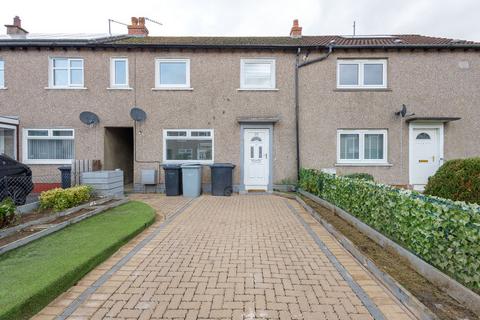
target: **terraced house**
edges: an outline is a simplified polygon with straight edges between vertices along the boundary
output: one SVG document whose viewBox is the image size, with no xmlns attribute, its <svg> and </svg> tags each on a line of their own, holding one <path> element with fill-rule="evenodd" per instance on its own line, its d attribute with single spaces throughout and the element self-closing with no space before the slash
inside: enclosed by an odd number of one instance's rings
<svg viewBox="0 0 480 320">
<path fill-rule="evenodd" d="M 480 121 L 478 85 L 480 81 L 480 43 L 415 35 L 349 36 L 304 36 L 297 20 L 286 37 L 149 37 L 144 18 L 133 18 L 127 34 L 119 36 L 97 35 L 33 34 L 26 32 L 17 16 L 0 40 L 0 150 L 32 166 L 34 176 L 57 174 L 57 165 L 69 163 L 74 159 L 100 159 L 104 169 L 123 168 L 126 182 L 141 188 L 141 169 L 158 168 L 160 163 L 197 163 L 230 162 L 235 164 L 234 183 L 238 190 L 272 190 L 275 184 L 296 180 L 298 167 L 326 169 L 340 173 L 369 172 L 380 182 L 421 188 L 445 159 L 468 157 L 480 154 Z M 86 125 L 78 117 L 85 111 L 96 114 L 100 122 Z M 132 107 L 143 110 L 147 117 L 135 122 L 131 116 Z M 162 189 L 163 175 L 158 175 L 157 188 Z M 209 170 L 204 170 L 204 183 L 209 182 Z"/>
</svg>

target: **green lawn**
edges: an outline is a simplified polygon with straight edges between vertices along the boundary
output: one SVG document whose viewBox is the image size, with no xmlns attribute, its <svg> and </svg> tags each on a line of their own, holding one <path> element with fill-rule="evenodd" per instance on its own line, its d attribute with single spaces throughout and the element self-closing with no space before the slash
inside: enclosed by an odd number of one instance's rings
<svg viewBox="0 0 480 320">
<path fill-rule="evenodd" d="M 155 221 L 155 214 L 153 209 L 144 203 L 132 201 L 66 228 L 29 244 L 0 256 L 0 319 L 17 319 L 27 318 L 36 313 L 57 296 L 81 279 L 85 274 L 107 258 L 130 239 Z"/>
</svg>

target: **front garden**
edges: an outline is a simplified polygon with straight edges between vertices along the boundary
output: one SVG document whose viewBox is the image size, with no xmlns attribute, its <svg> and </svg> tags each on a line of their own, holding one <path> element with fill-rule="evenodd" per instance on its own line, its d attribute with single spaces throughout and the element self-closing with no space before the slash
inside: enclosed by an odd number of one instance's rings
<svg viewBox="0 0 480 320">
<path fill-rule="evenodd" d="M 18 319 L 27 318 L 40 310 L 58 295 L 73 285 L 92 269 L 113 254 L 117 249 L 155 221 L 155 213 L 153 209 L 144 203 L 133 201 L 109 210 L 73 225 L 0 256 L 0 319 Z M 62 200 L 57 205 L 62 206 Z"/>
<path fill-rule="evenodd" d="M 476 204 L 470 204 L 424 195 L 408 190 L 403 190 L 361 179 L 354 179 L 332 175 L 311 169 L 302 169 L 299 185 L 301 189 L 316 195 L 341 208 L 414 253 L 425 261 L 436 267 L 478 293 L 480 289 L 480 206 Z"/>
</svg>

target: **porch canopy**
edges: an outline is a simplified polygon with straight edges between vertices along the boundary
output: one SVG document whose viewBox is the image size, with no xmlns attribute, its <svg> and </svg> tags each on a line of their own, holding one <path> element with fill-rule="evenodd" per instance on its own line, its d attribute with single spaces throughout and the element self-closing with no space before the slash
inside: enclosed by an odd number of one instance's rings
<svg viewBox="0 0 480 320">
<path fill-rule="evenodd" d="M 453 121 L 456 121 L 462 119 L 459 117 L 449 117 L 423 116 L 413 116 L 406 119 L 406 122 L 428 122 L 445 123 Z"/>
<path fill-rule="evenodd" d="M 19 122 L 19 117 L 15 116 L 1 116 L 0 114 L 0 123 L 5 124 L 9 124 L 18 126 Z"/>
</svg>

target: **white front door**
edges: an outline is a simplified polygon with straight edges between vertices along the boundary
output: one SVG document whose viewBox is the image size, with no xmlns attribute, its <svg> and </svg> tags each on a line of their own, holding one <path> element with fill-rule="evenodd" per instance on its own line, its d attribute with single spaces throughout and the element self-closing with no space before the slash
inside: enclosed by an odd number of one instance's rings
<svg viewBox="0 0 480 320">
<path fill-rule="evenodd" d="M 411 130 L 410 140 L 411 160 L 410 168 L 411 172 L 411 184 L 417 187 L 415 189 L 423 189 L 423 186 L 426 185 L 430 176 L 434 175 L 438 168 L 441 166 L 442 160 L 440 128 L 424 127 L 418 127 L 414 126 Z"/>
<path fill-rule="evenodd" d="M 244 129 L 244 181 L 246 190 L 268 190 L 269 174 L 269 133 L 270 135 L 269 129 Z"/>
</svg>

